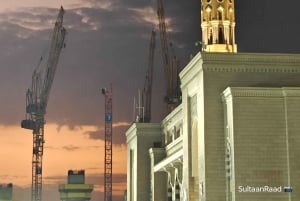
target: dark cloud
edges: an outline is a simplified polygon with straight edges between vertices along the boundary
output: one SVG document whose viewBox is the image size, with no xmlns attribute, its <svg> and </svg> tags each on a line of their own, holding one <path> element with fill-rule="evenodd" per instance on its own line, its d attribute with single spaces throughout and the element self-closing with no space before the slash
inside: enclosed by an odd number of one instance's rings
<svg viewBox="0 0 300 201">
<path fill-rule="evenodd" d="M 74 130 L 81 125 L 95 125 L 99 128 L 96 132 L 85 133 L 92 139 L 103 139 L 104 113 L 104 99 L 99 90 L 113 83 L 113 113 L 115 122 L 130 122 L 133 118 L 133 97 L 137 95 L 137 90 L 143 87 L 147 65 L 148 50 L 150 34 L 153 26 L 152 19 L 156 9 L 156 1 L 140 0 L 83 0 L 87 6 L 66 9 L 64 22 L 68 32 L 66 40 L 67 46 L 62 52 L 51 93 L 47 111 L 46 119 L 48 123 L 56 123 L 60 126 L 65 125 Z M 23 9 L 0 13 L 0 59 L 1 63 L 0 74 L 0 124 L 18 124 L 25 117 L 25 93 L 31 82 L 31 75 L 42 53 L 48 46 L 47 40 L 51 33 L 58 9 L 40 8 L 23 8 Z M 236 35 L 239 52 L 282 52 L 299 53 L 300 33 L 298 26 L 298 10 L 300 2 L 293 0 L 280 1 L 262 0 L 256 0 L 246 1 L 236 0 Z M 199 50 L 193 44 L 201 39 L 200 22 L 200 1 L 170 0 L 164 0 L 166 16 L 169 20 L 167 26 L 172 30 L 168 35 L 169 40 L 174 46 L 174 51 L 179 58 L 182 68 L 189 60 L 190 54 L 194 54 Z M 153 104 L 153 118 L 155 122 L 160 121 L 165 114 L 163 101 L 164 91 L 164 86 L 159 36 L 157 33 L 157 46 L 155 56 L 155 68 Z M 43 194 L 45 201 L 58 200 L 58 186 L 53 182 L 66 182 L 66 175 L 55 177 L 44 177 Z M 114 144 L 123 144 L 125 140 L 125 131 L 128 127 L 123 126 L 114 128 L 113 135 Z M 25 189 L 16 186 L 14 190 L 15 200 L 30 200 L 30 187 Z M 87 183 L 93 183 L 97 185 L 103 185 L 103 175 L 90 175 L 86 172 Z M 126 176 L 114 174 L 113 181 L 116 185 L 121 183 L 125 184 Z M 103 192 L 93 192 L 93 201 L 103 199 Z M 113 200 L 121 201 L 123 197 L 119 196 Z M 72 150 L 78 147 L 72 146 L 66 147 Z"/>
<path fill-rule="evenodd" d="M 113 126 L 112 137 L 113 144 L 121 145 L 122 144 L 126 144 L 126 138 L 125 133 L 129 127 L 129 123 L 124 122 L 122 125 L 122 123 L 118 125 L 119 124 L 116 124 Z M 96 131 L 88 131 L 83 134 L 85 134 L 89 136 L 89 138 L 99 140 L 104 140 L 105 138 L 104 128 L 102 127 L 98 127 Z"/>
<path fill-rule="evenodd" d="M 133 97 L 136 96 L 137 90 L 142 88 L 146 72 L 149 40 L 153 22 L 144 20 L 140 13 L 135 10 L 152 7 L 155 2 L 141 1 L 113 1 L 106 7 L 102 5 L 78 8 L 66 10 L 64 22 L 68 32 L 66 42 L 67 46 L 63 51 L 61 56 L 51 92 L 46 117 L 47 122 L 54 122 L 60 125 L 68 125 L 73 128 L 79 125 L 103 125 L 104 99 L 100 92 L 100 88 L 113 84 L 114 99 L 113 103 L 115 121 L 131 121 L 133 110 Z M 32 72 L 42 53 L 48 44 L 46 40 L 52 31 L 51 25 L 59 10 L 43 8 L 26 8 L 12 13 L 6 13 L 0 24 L 5 25 L 4 35 L 0 36 L 2 63 L 1 73 L 2 77 L 0 90 L 4 96 L 0 101 L 1 114 L 0 119 L 1 124 L 18 124 L 24 118 L 25 108 L 25 92 L 30 85 Z M 180 29 L 180 24 L 172 25 L 178 31 L 173 34 L 181 49 L 177 53 L 184 52 L 193 42 L 188 43 L 180 37 L 176 38 L 176 34 L 185 33 L 186 25 Z M 163 108 L 163 84 L 157 79 L 154 83 L 158 86 L 154 92 L 159 96 L 154 96 L 157 101 L 156 108 Z M 156 72 L 158 78 L 162 73 L 160 47 L 157 45 L 156 62 Z M 160 121 L 162 114 L 159 112 L 153 116 L 155 121 Z M 176 16 L 169 12 L 169 17 L 175 22 Z M 185 17 L 182 22 L 193 22 Z M 19 33 L 27 36 L 20 39 Z M 189 55 L 191 51 L 186 51 L 185 55 Z M 89 2 L 97 4 L 95 0 Z M 169 6 L 174 4 L 168 1 Z M 190 41 L 196 41 L 188 37 Z M 176 13 L 179 14 L 177 6 Z M 40 30 L 36 30 L 39 26 Z"/>
<path fill-rule="evenodd" d="M 67 125 L 71 128 L 82 125 L 94 125 L 104 127 L 104 99 L 99 90 L 113 83 L 113 104 L 114 120 L 130 122 L 133 118 L 133 98 L 143 86 L 148 63 L 148 52 L 150 35 L 156 16 L 156 1 L 136 0 L 114 0 L 105 5 L 104 1 L 88 0 L 85 6 L 70 9 L 66 8 L 64 23 L 68 31 L 66 42 L 67 46 L 62 52 L 50 96 L 46 118 L 47 122 Z M 51 24 L 55 19 L 59 9 L 40 8 L 24 8 L 0 14 L 0 58 L 1 62 L 0 77 L 0 91 L 1 95 L 0 104 L 0 124 L 18 124 L 25 117 L 25 93 L 31 82 L 31 75 L 42 53 L 48 46 L 47 40 L 52 30 Z M 236 13 L 237 25 L 236 34 L 239 51 L 286 52 L 298 52 L 299 30 L 296 25 L 298 2 L 287 0 L 282 6 L 279 2 L 254 0 L 250 2 L 244 1 L 236 1 Z M 180 60 L 181 67 L 185 66 L 189 59 L 190 54 L 195 54 L 198 50 L 194 42 L 201 40 L 200 21 L 200 1 L 177 1 L 165 0 L 165 15 L 169 19 L 167 26 L 172 30 L 168 34 L 169 41 L 174 45 L 174 51 Z M 153 121 L 159 122 L 165 114 L 165 107 L 163 102 L 164 86 L 159 34 L 156 35 L 157 43 L 155 55 L 155 75 L 153 85 L 153 102 L 155 106 L 153 113 Z M 89 135 L 97 140 L 102 134 L 98 131 Z"/>
</svg>

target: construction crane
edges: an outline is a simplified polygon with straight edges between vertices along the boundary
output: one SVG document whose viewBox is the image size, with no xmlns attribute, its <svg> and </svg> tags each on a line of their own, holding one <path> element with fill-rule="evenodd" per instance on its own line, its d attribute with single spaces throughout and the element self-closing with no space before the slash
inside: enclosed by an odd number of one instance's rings
<svg viewBox="0 0 300 201">
<path fill-rule="evenodd" d="M 169 112 L 173 110 L 180 102 L 180 90 L 179 86 L 178 69 L 178 63 L 179 63 L 177 58 L 174 54 L 171 58 L 169 52 L 169 45 L 168 43 L 165 19 L 165 13 L 163 4 L 163 0 L 157 0 L 157 14 L 159 22 L 160 37 L 161 43 L 162 53 L 162 57 L 166 82 L 166 91 L 165 101 L 167 104 L 167 109 Z"/>
<path fill-rule="evenodd" d="M 112 85 L 110 90 L 105 89 L 107 88 L 102 88 L 102 93 L 105 97 L 105 148 L 104 169 L 104 201 L 112 201 Z"/>
<path fill-rule="evenodd" d="M 142 120 L 143 122 L 147 123 L 151 121 L 151 108 L 152 90 L 153 70 L 154 64 L 154 60 L 155 42 L 156 32 L 154 28 L 153 27 L 151 34 L 149 49 L 148 62 L 148 67 L 147 71 L 146 78 L 142 95 L 142 100 L 144 111 L 144 116 Z"/>
<path fill-rule="evenodd" d="M 38 65 L 34 71 L 32 77 L 32 83 L 31 87 L 27 90 L 26 97 L 26 119 L 21 122 L 21 128 L 32 130 L 33 132 L 32 171 L 32 191 L 31 195 L 32 201 L 42 201 L 42 164 L 43 154 L 44 134 L 45 117 L 47 105 L 51 88 L 53 81 L 59 58 L 62 49 L 65 45 L 64 41 L 66 33 L 66 31 L 62 24 L 63 24 L 63 16 L 65 12 L 62 6 L 58 15 L 55 24 L 51 40 L 50 48 L 45 69 L 40 68 L 43 58 L 41 57 Z"/>
</svg>

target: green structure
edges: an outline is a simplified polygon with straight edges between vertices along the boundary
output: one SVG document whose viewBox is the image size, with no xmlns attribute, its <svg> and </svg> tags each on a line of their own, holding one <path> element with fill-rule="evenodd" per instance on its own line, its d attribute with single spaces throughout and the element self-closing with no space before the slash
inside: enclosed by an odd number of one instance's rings
<svg viewBox="0 0 300 201">
<path fill-rule="evenodd" d="M 12 201 L 12 194 L 13 184 L 11 183 L 7 184 L 1 184 L 0 187 L 0 201 Z"/>
<path fill-rule="evenodd" d="M 62 201 L 89 201 L 91 198 L 91 193 L 93 190 L 93 185 L 91 184 L 85 184 L 85 171 L 83 170 L 69 170 L 68 173 L 68 184 L 61 184 L 59 185 L 60 199 Z"/>
</svg>

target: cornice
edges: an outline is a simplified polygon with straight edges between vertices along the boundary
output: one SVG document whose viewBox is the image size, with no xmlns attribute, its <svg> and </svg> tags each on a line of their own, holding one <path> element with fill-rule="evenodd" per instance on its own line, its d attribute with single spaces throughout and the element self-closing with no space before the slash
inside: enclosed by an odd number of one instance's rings
<svg viewBox="0 0 300 201">
<path fill-rule="evenodd" d="M 181 88 L 185 87 L 185 85 L 186 85 L 190 82 L 197 76 L 199 75 L 199 74 L 202 70 L 202 62 L 203 60 L 201 54 L 203 53 L 199 52 L 192 58 L 192 59 L 179 74 L 179 75 L 181 82 Z"/>
<path fill-rule="evenodd" d="M 181 79 L 185 76 L 192 70 L 193 70 L 193 67 L 198 64 L 202 62 L 202 52 L 198 52 L 191 60 L 184 68 L 179 74 L 180 79 Z"/>
<path fill-rule="evenodd" d="M 259 87 L 228 87 L 223 91 L 222 95 L 224 99 L 229 99 L 233 97 L 272 97 L 276 98 L 291 97 L 300 97 L 300 87 L 285 87 L 279 88 Z"/>
<path fill-rule="evenodd" d="M 166 154 L 165 149 L 166 148 L 156 148 L 152 147 L 149 149 L 149 153 L 150 155 L 156 157 L 154 156 L 158 156 L 165 155 Z"/>
<path fill-rule="evenodd" d="M 154 172 L 165 171 L 165 168 L 171 165 L 172 167 L 172 163 L 173 163 L 179 160 L 182 160 L 183 154 L 183 149 L 181 149 L 179 150 L 173 154 L 167 157 L 155 165 L 153 169 Z"/>
<path fill-rule="evenodd" d="M 178 122 L 178 120 L 181 120 L 182 116 L 182 104 L 179 105 L 170 113 L 163 119 L 161 124 L 163 128 L 164 127 L 165 127 L 175 122 Z"/>
<path fill-rule="evenodd" d="M 216 72 L 247 72 L 251 73 L 255 72 L 260 73 L 266 73 L 270 72 L 281 73 L 300 73 L 300 54 L 295 54 L 261 53 L 211 53 L 201 52 L 203 62 L 202 67 L 203 71 Z"/>
<path fill-rule="evenodd" d="M 129 142 L 134 138 L 138 136 L 147 135 L 156 135 L 161 134 L 161 132 L 162 128 L 160 123 L 133 123 L 126 132 L 126 139 L 127 143 Z"/>
<path fill-rule="evenodd" d="M 281 88 L 283 89 L 283 96 L 290 97 L 300 97 L 300 86 L 298 87 L 285 87 Z"/>
</svg>

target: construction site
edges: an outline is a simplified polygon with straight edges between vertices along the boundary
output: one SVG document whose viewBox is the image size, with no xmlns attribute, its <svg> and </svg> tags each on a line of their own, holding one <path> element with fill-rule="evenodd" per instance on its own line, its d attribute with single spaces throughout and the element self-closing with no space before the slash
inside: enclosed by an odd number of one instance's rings
<svg viewBox="0 0 300 201">
<path fill-rule="evenodd" d="M 12 57 L 10 51 L 20 51 L 31 58 L 18 65 L 24 65 L 28 68 L 13 70 L 21 72 L 22 81 L 16 89 L 23 89 L 23 116 L 17 130 L 14 123 L 0 124 L 3 133 L 18 133 L 14 140 L 0 136 L 3 140 L 3 157 L 7 158 L 0 177 L 0 201 L 48 201 L 52 200 L 69 201 L 194 201 L 299 201 L 300 161 L 296 157 L 300 150 L 299 126 L 300 86 L 300 54 L 264 53 L 244 53 L 238 51 L 236 28 L 237 10 L 244 7 L 235 5 L 238 0 L 202 0 L 196 3 L 171 3 L 167 0 L 155 0 L 143 7 L 138 3 L 103 4 L 92 1 L 84 5 L 74 3 L 57 9 L 28 4 L 23 8 L 6 6 L 8 11 L 0 11 L 6 18 L 15 23 L 2 29 L 3 33 L 18 26 L 21 31 L 14 35 L 22 44 L 6 51 L 4 62 Z M 179 39 L 190 31 L 182 27 L 190 21 L 197 22 L 199 31 L 197 38 Z M 122 33 L 118 40 L 106 40 L 121 31 L 120 27 L 130 31 L 132 22 L 142 24 L 141 32 Z M 185 19 L 187 12 L 177 13 L 184 8 L 193 8 L 196 4 L 199 8 L 192 11 L 199 19 Z M 32 134 L 30 143 L 20 138 L 27 133 Z M 92 38 L 104 38 L 94 47 Z M 123 6 L 124 17 L 115 14 Z M 126 37 L 134 40 L 129 45 L 124 43 Z M 108 23 L 99 16 L 114 20 Z M 19 99 L 19 91 L 17 98 L 11 99 L 11 104 Z M 19 116 L 21 106 L 15 106 Z M 24 92 L 25 83 L 31 83 Z M 125 18 L 127 12 L 134 16 Z M 38 61 L 29 61 L 38 56 Z M 104 29 L 112 31 L 109 35 Z M 3 113 L 12 113 L 2 109 Z M 46 42 L 47 34 L 51 37 Z M 41 56 L 34 54 L 42 52 Z"/>
<path fill-rule="evenodd" d="M 31 131 L 33 135 L 32 142 L 31 192 L 31 201 L 43 201 L 43 173 L 44 175 L 43 160 L 47 133 L 46 132 L 46 115 L 48 102 L 61 54 L 67 47 L 66 39 L 69 33 L 64 24 L 64 16 L 66 11 L 61 5 L 51 35 L 47 53 L 41 56 L 36 67 L 34 69 L 30 86 L 26 92 L 25 119 L 21 120 L 21 128 L 26 129 Z M 133 122 L 151 123 L 151 103 L 153 95 L 153 82 L 155 59 L 158 41 L 157 34 L 160 38 L 161 55 L 166 89 L 164 99 L 166 110 L 169 113 L 181 103 L 181 95 L 178 76 L 180 70 L 178 57 L 176 57 L 173 45 L 168 39 L 167 34 L 167 26 L 165 20 L 165 14 L 163 0 L 157 0 L 157 8 L 153 8 L 157 13 L 157 18 L 158 24 L 154 26 L 149 34 L 148 61 L 144 83 L 144 85 L 139 93 L 138 100 L 134 100 L 134 118 Z M 104 170 L 103 177 L 103 201 L 113 201 L 113 148 L 112 134 L 113 132 L 113 108 L 112 83 L 109 88 L 102 88 L 100 91 L 104 97 L 103 103 L 105 112 L 104 119 L 104 147 L 103 166 Z M 67 201 L 86 201 L 92 199 L 93 184 L 85 184 L 85 170 L 80 170 L 68 169 L 67 184 L 59 184 L 57 187 L 60 197 L 56 200 Z M 1 185 L 0 199 L 5 201 L 14 200 L 13 191 L 13 184 Z"/>
</svg>

